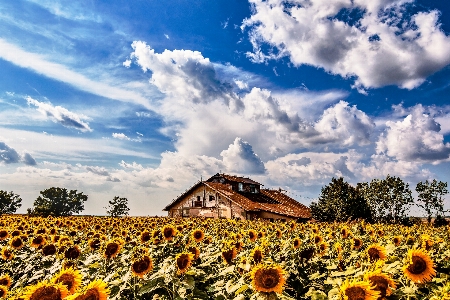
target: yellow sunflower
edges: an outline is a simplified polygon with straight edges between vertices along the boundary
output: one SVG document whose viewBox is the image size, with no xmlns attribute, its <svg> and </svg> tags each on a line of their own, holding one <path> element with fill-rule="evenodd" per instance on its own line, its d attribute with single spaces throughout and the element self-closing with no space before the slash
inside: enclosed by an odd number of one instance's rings
<svg viewBox="0 0 450 300">
<path fill-rule="evenodd" d="M 67 297 L 65 300 L 85 300 L 89 299 L 90 300 L 107 300 L 110 293 L 109 289 L 107 287 L 107 283 L 99 279 L 93 281 L 80 292 Z"/>
<path fill-rule="evenodd" d="M 1 251 L 1 255 L 3 260 L 12 260 L 14 257 L 14 255 L 12 251 L 9 247 L 5 246 L 6 247 L 3 247 Z"/>
<path fill-rule="evenodd" d="M 286 280 L 284 271 L 279 265 L 273 264 L 258 264 L 251 272 L 251 276 L 253 289 L 260 292 L 265 292 L 269 293 L 271 292 L 282 293 Z"/>
<path fill-rule="evenodd" d="M 257 237 L 258 237 L 256 231 L 252 229 L 249 229 L 247 235 L 248 233 L 248 237 L 252 242 L 256 241 Z"/>
<path fill-rule="evenodd" d="M 182 274 L 186 272 L 190 267 L 194 258 L 194 254 L 190 253 L 191 252 L 182 252 L 184 253 L 177 254 L 176 257 L 175 262 L 176 260 L 177 272 L 178 274 Z"/>
<path fill-rule="evenodd" d="M 434 268 L 434 264 L 432 260 L 428 254 L 421 249 L 415 250 L 410 249 L 407 254 L 407 261 L 403 269 L 404 275 L 411 280 L 416 283 L 424 283 L 432 280 L 432 278 L 437 274 Z"/>
<path fill-rule="evenodd" d="M 194 260 L 198 259 L 200 255 L 200 251 L 197 247 L 193 246 L 191 247 L 189 247 L 188 250 L 190 252 L 193 254 L 194 254 Z"/>
<path fill-rule="evenodd" d="M 177 231 L 175 227 L 171 225 L 167 225 L 163 227 L 162 232 L 163 236 L 166 241 L 172 241 L 175 236 L 177 233 Z"/>
<path fill-rule="evenodd" d="M 56 284 L 61 283 L 66 286 L 67 289 L 69 294 L 74 294 L 78 289 L 81 285 L 82 281 L 82 275 L 79 270 L 75 270 L 72 268 L 68 268 L 66 269 L 62 269 L 58 274 L 53 277 L 52 281 Z"/>
<path fill-rule="evenodd" d="M 0 298 L 2 298 L 6 299 L 6 297 L 8 293 L 8 288 L 6 286 L 0 285 Z"/>
<path fill-rule="evenodd" d="M 386 296 L 390 296 L 392 293 L 392 291 L 396 289 L 396 284 L 393 279 L 389 277 L 389 275 L 384 273 L 379 269 L 374 271 L 364 274 L 364 280 L 370 282 L 374 288 L 374 290 L 378 291 L 380 294 L 378 299 L 381 300 L 381 299 L 385 299 Z"/>
<path fill-rule="evenodd" d="M 364 281 L 355 281 L 357 280 L 349 281 L 348 279 L 340 286 L 340 295 L 342 300 L 377 300 L 380 295 L 381 294 L 372 287 L 370 282 Z"/>
<path fill-rule="evenodd" d="M 393 242 L 395 246 L 399 246 L 402 240 L 402 236 L 398 235 L 396 237 L 395 235 L 392 239 L 392 243 Z"/>
<path fill-rule="evenodd" d="M 17 250 L 21 249 L 24 245 L 23 240 L 22 241 L 21 237 L 17 236 L 13 238 L 12 238 L 9 243 L 11 247 Z"/>
<path fill-rule="evenodd" d="M 386 250 L 383 246 L 376 244 L 372 244 L 367 248 L 366 252 L 371 262 L 379 260 L 385 260 L 386 258 Z"/>
<path fill-rule="evenodd" d="M 31 246 L 35 248 L 39 248 L 37 247 L 42 246 L 46 244 L 46 240 L 45 239 L 42 235 L 37 235 L 39 236 L 34 237 L 31 242 Z"/>
<path fill-rule="evenodd" d="M 143 256 L 133 262 L 131 266 L 132 273 L 136 276 L 142 278 L 153 269 L 153 263 L 151 257 L 148 255 L 143 255 Z"/>
<path fill-rule="evenodd" d="M 204 238 L 205 236 L 204 232 L 200 229 L 195 229 L 192 233 L 191 235 L 193 239 L 197 242 L 201 242 Z"/>
<path fill-rule="evenodd" d="M 253 264 L 260 264 L 258 263 L 262 262 L 264 256 L 262 247 L 257 246 L 251 251 L 250 256 L 251 260 L 255 263 Z"/>
<path fill-rule="evenodd" d="M 0 276 L 0 286 L 6 286 L 8 289 L 11 285 L 11 281 L 12 283 L 10 276 L 7 274 L 5 274 Z"/>
<path fill-rule="evenodd" d="M 64 257 L 67 259 L 73 260 L 77 259 L 81 255 L 81 251 L 79 247 L 77 245 L 73 245 L 73 246 L 67 248 L 64 252 Z"/>
<path fill-rule="evenodd" d="M 46 244 L 42 249 L 42 253 L 44 256 L 48 256 L 53 255 L 57 253 L 57 249 L 55 245 L 53 244 Z"/>
<path fill-rule="evenodd" d="M 321 235 L 317 234 L 316 234 L 313 239 L 314 239 L 314 243 L 317 245 L 321 243 L 323 241 L 323 237 Z"/>
<path fill-rule="evenodd" d="M 9 232 L 6 230 L 0 230 L 0 241 L 7 239 L 9 236 Z"/>
<path fill-rule="evenodd" d="M 363 245 L 363 241 L 359 238 L 355 237 L 352 240 L 352 248 L 353 250 L 357 250 L 361 249 L 362 245 Z"/>
<path fill-rule="evenodd" d="M 119 253 L 124 243 L 123 240 L 119 239 L 113 239 L 115 240 L 110 240 L 110 241 L 104 244 L 103 255 L 105 258 L 110 259 L 116 257 Z"/>
<path fill-rule="evenodd" d="M 140 235 L 140 239 L 141 243 L 145 243 L 152 239 L 150 232 L 148 231 L 143 231 Z"/>
<path fill-rule="evenodd" d="M 29 287 L 27 291 L 23 294 L 24 300 L 31 300 L 46 299 L 59 300 L 63 299 L 68 295 L 68 291 L 65 285 L 61 283 L 57 284 L 45 281 L 44 282 L 40 282 L 33 286 Z"/>
<path fill-rule="evenodd" d="M 297 238 L 294 238 L 292 242 L 292 245 L 294 249 L 298 249 L 301 245 L 302 243 L 301 239 Z"/>
</svg>

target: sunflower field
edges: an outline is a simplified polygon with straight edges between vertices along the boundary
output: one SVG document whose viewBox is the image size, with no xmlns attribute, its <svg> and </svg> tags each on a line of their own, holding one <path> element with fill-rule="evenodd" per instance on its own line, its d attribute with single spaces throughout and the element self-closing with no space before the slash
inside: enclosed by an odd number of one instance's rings
<svg viewBox="0 0 450 300">
<path fill-rule="evenodd" d="M 450 299 L 450 226 L 436 228 L 425 225 L 406 227 L 400 225 L 368 224 L 363 222 L 341 223 L 291 223 L 218 219 L 186 219 L 139 217 L 114 218 L 102 217 L 37 217 L 9 215 L 0 217 L 0 298 L 33 300 L 58 299 L 78 300 L 107 299 L 332 299 L 359 300 L 392 299 Z"/>
</svg>

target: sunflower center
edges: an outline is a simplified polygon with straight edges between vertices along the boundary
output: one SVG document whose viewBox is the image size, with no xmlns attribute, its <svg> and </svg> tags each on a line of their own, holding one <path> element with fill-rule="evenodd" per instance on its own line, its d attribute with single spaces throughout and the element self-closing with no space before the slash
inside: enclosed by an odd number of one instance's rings
<svg viewBox="0 0 450 300">
<path fill-rule="evenodd" d="M 144 232 L 141 237 L 141 240 L 144 242 L 146 242 L 150 240 L 150 238 L 151 238 L 149 233 L 148 232 Z"/>
<path fill-rule="evenodd" d="M 410 272 L 413 274 L 420 274 L 424 272 L 427 268 L 427 264 L 425 260 L 422 258 L 418 256 L 412 256 L 412 264 L 409 265 L 408 270 Z"/>
<path fill-rule="evenodd" d="M 2 288 L 0 288 L 0 298 L 5 296 L 6 293 L 4 289 Z"/>
<path fill-rule="evenodd" d="M 80 253 L 80 251 L 75 247 L 71 247 L 67 249 L 64 254 L 66 259 L 77 259 L 79 257 Z"/>
<path fill-rule="evenodd" d="M 348 300 L 362 300 L 366 299 L 364 289 L 360 287 L 350 287 L 345 290 L 345 294 L 348 298 Z"/>
<path fill-rule="evenodd" d="M 69 274 L 65 273 L 67 274 L 62 274 L 56 281 L 56 283 L 61 283 L 66 286 L 69 291 L 70 291 L 73 286 L 75 278 L 74 277 L 72 274 Z"/>
<path fill-rule="evenodd" d="M 34 291 L 30 298 L 30 300 L 58 300 L 62 299 L 60 291 L 54 287 L 48 286 L 43 286 Z"/>
<path fill-rule="evenodd" d="M 141 273 L 147 271 L 150 265 L 150 261 L 149 257 L 145 257 L 140 260 L 133 263 L 132 267 L 135 273 Z"/>
<path fill-rule="evenodd" d="M 262 252 L 260 250 L 256 250 L 253 255 L 253 259 L 256 264 L 260 263 L 262 260 Z"/>
<path fill-rule="evenodd" d="M 89 289 L 85 294 L 83 298 L 83 300 L 98 300 L 100 299 L 100 295 L 97 289 L 93 288 L 91 289 Z"/>
<path fill-rule="evenodd" d="M 187 255 L 183 254 L 177 260 L 177 262 L 176 262 L 179 269 L 182 270 L 186 269 L 186 268 L 189 264 L 189 257 Z"/>
<path fill-rule="evenodd" d="M 112 256 L 118 251 L 119 245 L 115 243 L 109 243 L 106 248 L 105 250 L 105 254 L 107 257 L 111 257 Z"/>
<path fill-rule="evenodd" d="M 169 238 L 173 237 L 174 234 L 174 230 L 173 229 L 169 227 L 170 228 L 165 228 L 163 232 L 163 234 L 165 238 Z"/>
<path fill-rule="evenodd" d="M 359 247 L 361 246 L 361 241 L 359 239 L 355 239 L 354 242 L 354 247 L 358 248 Z"/>
<path fill-rule="evenodd" d="M 369 249 L 368 252 L 369 255 L 371 260 L 376 260 L 380 259 L 380 253 L 378 249 L 372 247 L 372 248 Z"/>
<path fill-rule="evenodd" d="M 42 249 L 43 254 L 47 256 L 49 255 L 53 255 L 55 254 L 57 250 L 55 245 L 51 244 L 46 246 Z"/>
<path fill-rule="evenodd" d="M 387 290 L 389 286 L 389 283 L 387 279 L 381 276 L 374 275 L 376 276 L 371 276 L 369 279 L 374 286 L 375 284 L 375 288 L 374 289 L 380 292 L 380 296 L 385 298 Z"/>
<path fill-rule="evenodd" d="M 263 288 L 267 289 L 271 289 L 278 285 L 280 278 L 278 273 L 277 270 L 273 269 L 265 269 L 260 271 L 261 273 L 259 277 L 259 282 Z"/>
<path fill-rule="evenodd" d="M 41 236 L 37 236 L 39 237 L 34 238 L 32 242 L 34 244 L 39 245 L 43 242 L 43 238 Z"/>
<path fill-rule="evenodd" d="M 226 264 L 231 264 L 233 258 L 235 258 L 235 255 L 234 248 L 231 249 L 227 251 L 223 252 L 222 253 L 224 260 L 228 263 Z"/>
<path fill-rule="evenodd" d="M 0 237 L 1 239 L 7 237 L 8 236 L 8 232 L 4 230 L 0 231 Z"/>
<path fill-rule="evenodd" d="M 9 282 L 7 278 L 1 278 L 0 281 L 0 285 L 4 286 L 8 286 L 9 284 Z"/>
<path fill-rule="evenodd" d="M 17 238 L 13 240 L 11 245 L 16 248 L 21 247 L 23 243 L 21 239 L 22 238 Z"/>
<path fill-rule="evenodd" d="M 197 240 L 202 238 L 202 232 L 198 231 L 194 232 L 194 238 L 197 239 Z"/>
</svg>

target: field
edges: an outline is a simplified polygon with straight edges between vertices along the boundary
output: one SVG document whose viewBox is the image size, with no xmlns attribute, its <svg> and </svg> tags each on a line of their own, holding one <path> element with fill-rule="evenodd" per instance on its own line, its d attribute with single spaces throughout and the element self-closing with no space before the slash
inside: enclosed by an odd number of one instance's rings
<svg viewBox="0 0 450 300">
<path fill-rule="evenodd" d="M 363 222 L 326 224 L 322 223 L 271 223 L 259 221 L 246 221 L 202 219 L 185 219 L 130 217 L 124 218 L 89 217 L 46 217 L 0 216 L 0 244 L 1 248 L 0 281 L 0 297 L 8 299 L 75 299 L 79 300 L 102 299 L 338 299 L 361 300 L 388 299 L 450 299 L 450 227 L 435 228 L 424 225 L 409 227 L 394 225 L 367 224 Z"/>
</svg>

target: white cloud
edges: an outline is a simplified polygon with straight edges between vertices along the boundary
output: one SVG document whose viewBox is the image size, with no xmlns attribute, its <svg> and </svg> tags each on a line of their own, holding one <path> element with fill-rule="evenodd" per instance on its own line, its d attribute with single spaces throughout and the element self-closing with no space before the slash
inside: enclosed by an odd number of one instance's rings
<svg viewBox="0 0 450 300">
<path fill-rule="evenodd" d="M 248 53 L 249 58 L 256 62 L 263 62 L 269 59 L 277 59 L 287 55 L 295 66 L 312 65 L 346 78 L 356 76 L 355 87 L 364 92 L 364 88 L 374 88 L 389 85 L 397 85 L 403 88 L 411 89 L 420 85 L 427 77 L 450 63 L 450 38 L 442 31 L 438 20 L 439 12 L 435 10 L 408 16 L 406 3 L 414 1 L 396 0 L 362 1 L 340 0 L 323 1 L 319 0 L 298 0 L 294 1 L 274 0 L 269 1 L 249 0 L 253 8 L 253 16 L 244 20 L 241 28 L 250 28 L 249 36 L 254 48 L 253 53 Z M 362 16 L 359 20 L 352 19 L 353 23 L 339 15 L 340 12 L 351 13 Z M 264 54 L 260 47 L 264 42 L 273 47 L 273 51 Z"/>
<path fill-rule="evenodd" d="M 377 152 L 386 154 L 399 160 L 406 161 L 417 161 L 437 163 L 448 160 L 450 153 L 450 143 L 443 143 L 444 138 L 440 130 L 440 126 L 431 114 L 426 114 L 423 106 L 419 104 L 412 108 L 407 116 L 403 120 L 386 122 L 387 129 L 385 133 L 381 135 L 377 144 Z"/>
<path fill-rule="evenodd" d="M 36 165 L 37 164 L 34 158 L 28 153 L 24 152 L 23 154 L 19 154 L 14 148 L 12 148 L 5 143 L 0 141 L 0 164 L 8 164 L 19 163 L 21 162 L 27 165 L 32 166 Z"/>
<path fill-rule="evenodd" d="M 59 123 L 65 127 L 72 128 L 79 130 L 83 132 L 90 131 L 94 131 L 89 127 L 88 123 L 83 121 L 89 119 L 87 116 L 77 114 L 70 111 L 63 107 L 59 106 L 54 106 L 50 103 L 40 102 L 30 97 L 26 98 L 28 104 L 31 104 L 37 107 L 37 110 L 50 119 L 54 122 Z"/>
<path fill-rule="evenodd" d="M 123 133 L 112 133 L 112 137 L 117 139 L 124 140 L 131 140 L 130 138 Z"/>
<path fill-rule="evenodd" d="M 258 174 L 265 173 L 265 169 L 264 164 L 258 156 L 259 155 L 255 154 L 250 144 L 237 137 L 234 141 L 234 143 L 229 145 L 228 149 L 222 151 L 220 154 L 223 158 L 223 162 L 229 172 L 244 174 Z"/>
<path fill-rule="evenodd" d="M 111 85 L 107 83 L 92 80 L 85 76 L 68 68 L 67 66 L 49 61 L 41 55 L 24 51 L 18 46 L 12 44 L 3 39 L 0 38 L 0 58 L 10 62 L 20 67 L 30 69 L 37 73 L 45 76 L 71 85 L 83 91 L 89 92 L 97 95 L 112 99 L 140 104 L 149 109 L 151 105 L 148 100 L 142 95 L 132 90 L 126 89 Z"/>
</svg>

